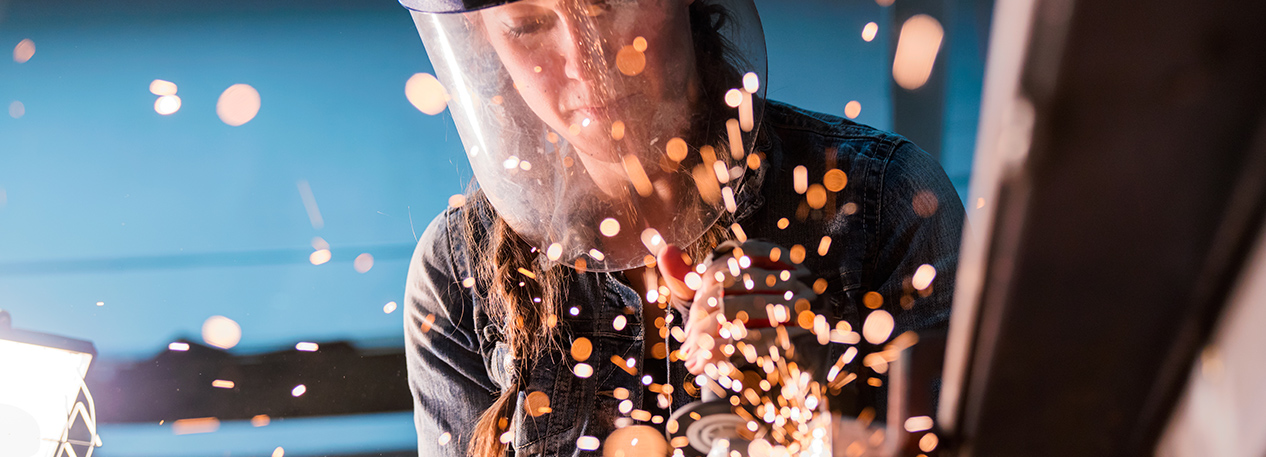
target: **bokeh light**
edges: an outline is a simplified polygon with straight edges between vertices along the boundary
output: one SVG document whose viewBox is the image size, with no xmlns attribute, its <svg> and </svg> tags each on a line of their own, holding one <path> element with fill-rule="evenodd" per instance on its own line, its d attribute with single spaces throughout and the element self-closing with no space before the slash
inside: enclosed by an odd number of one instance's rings
<svg viewBox="0 0 1266 457">
<path fill-rule="evenodd" d="M 436 77 L 428 73 L 416 73 L 407 80 L 405 87 L 406 97 L 411 104 L 420 111 L 429 115 L 437 115 L 446 108 L 449 96 L 442 84 Z"/>
<path fill-rule="evenodd" d="M 24 104 L 20 101 L 13 101 L 9 106 L 8 111 L 10 116 L 16 119 L 22 117 L 26 112 Z"/>
<path fill-rule="evenodd" d="M 331 259 L 331 251 L 327 249 L 321 249 L 315 251 L 310 255 L 309 260 L 313 265 L 319 265 L 323 264 L 327 262 Z"/>
<path fill-rule="evenodd" d="M 219 117 L 224 123 L 233 126 L 241 126 L 256 117 L 261 107 L 261 100 L 259 92 L 251 86 L 246 84 L 234 84 L 225 90 L 218 99 L 216 110 Z"/>
<path fill-rule="evenodd" d="M 28 39 L 22 39 L 15 47 L 13 53 L 13 58 L 16 63 L 24 63 L 30 60 L 34 54 L 36 49 L 32 40 Z"/>
<path fill-rule="evenodd" d="M 944 36 L 944 31 L 939 21 L 925 14 L 917 14 L 906 20 L 902 27 L 894 57 L 892 73 L 898 85 L 908 90 L 914 90 L 924 85 L 929 79 Z"/>
<path fill-rule="evenodd" d="M 861 107 L 860 102 L 854 100 L 848 102 L 845 106 L 844 112 L 846 117 L 850 119 L 854 119 L 859 116 L 861 111 Z"/>
<path fill-rule="evenodd" d="M 886 311 L 882 310 L 875 310 L 868 315 L 863 325 L 863 336 L 870 344 L 880 344 L 887 340 L 893 331 L 895 322 L 892 315 Z"/>
<path fill-rule="evenodd" d="M 178 89 L 176 84 L 172 83 L 172 82 L 160 79 L 155 79 L 150 83 L 149 88 L 150 92 L 155 95 L 160 96 L 175 95 Z"/>
<path fill-rule="evenodd" d="M 353 264 L 355 270 L 359 273 L 366 273 L 374 266 L 374 259 L 372 255 L 368 253 L 362 253 L 355 258 Z"/>
<path fill-rule="evenodd" d="M 602 220 L 599 227 L 601 233 L 608 237 L 612 237 L 618 234 L 620 230 L 620 224 L 615 218 L 607 218 Z"/>
<path fill-rule="evenodd" d="M 305 385 L 301 384 L 295 386 L 291 391 L 291 395 L 295 397 L 299 397 L 305 394 L 307 389 Z"/>
<path fill-rule="evenodd" d="M 936 270 L 932 265 L 924 264 L 918 267 L 912 278 L 912 284 L 915 289 L 924 290 L 928 288 L 931 284 L 936 275 Z"/>
<path fill-rule="evenodd" d="M 155 101 L 154 108 L 157 113 L 161 115 L 169 115 L 178 111 L 183 103 L 177 95 L 165 95 L 160 97 Z"/>
<path fill-rule="evenodd" d="M 869 42 L 873 40 L 876 36 L 878 31 L 878 27 L 877 23 L 873 22 L 868 22 L 864 27 L 861 35 L 864 41 Z"/>
<path fill-rule="evenodd" d="M 214 315 L 205 320 L 202 326 L 202 336 L 205 343 L 209 345 L 223 349 L 229 349 L 235 346 L 240 342 L 242 334 L 240 325 L 233 320 L 224 316 Z"/>
</svg>

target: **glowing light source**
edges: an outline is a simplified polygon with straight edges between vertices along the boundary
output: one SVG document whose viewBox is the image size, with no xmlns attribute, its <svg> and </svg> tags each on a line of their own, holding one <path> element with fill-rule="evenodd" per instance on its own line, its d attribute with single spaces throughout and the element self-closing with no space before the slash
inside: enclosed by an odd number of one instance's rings
<svg viewBox="0 0 1266 457">
<path fill-rule="evenodd" d="M 918 267 L 912 278 L 912 285 L 918 290 L 926 290 L 931 284 L 936 275 L 936 270 L 931 264 L 923 264 Z"/>
<path fill-rule="evenodd" d="M 930 77 L 944 34 L 941 24 L 933 17 L 923 14 L 917 14 L 906 20 L 902 27 L 894 57 L 892 73 L 898 85 L 908 90 L 914 90 L 924 85 Z"/>
<path fill-rule="evenodd" d="M 448 206 L 454 208 L 458 208 L 462 206 L 466 203 L 466 197 L 461 194 L 456 194 L 451 196 L 448 200 Z"/>
<path fill-rule="evenodd" d="M 69 424 L 83 422 L 95 436 L 95 411 L 91 394 L 82 381 L 96 353 L 90 342 L 67 339 L 65 347 L 53 347 L 24 341 L 22 334 L 35 332 L 8 333 L 0 329 L 0 367 L 4 374 L 0 379 L 0 455 L 11 455 L 49 457 L 57 455 L 58 450 L 65 442 Z M 90 443 L 101 445 L 94 436 L 89 438 Z M 76 399 L 83 394 L 87 400 L 83 403 Z M 5 312 L 3 318 L 7 321 L 8 316 Z"/>
<path fill-rule="evenodd" d="M 165 95 L 160 97 L 155 101 L 154 108 L 157 113 L 161 115 L 169 115 L 178 111 L 181 106 L 181 99 L 175 95 Z"/>
<path fill-rule="evenodd" d="M 307 389 L 305 385 L 300 384 L 292 388 L 291 395 L 295 397 L 299 397 L 305 394 Z"/>
<path fill-rule="evenodd" d="M 620 230 L 620 224 L 615 218 L 607 218 L 602 220 L 599 227 L 601 233 L 608 237 L 612 237 L 618 234 Z"/>
<path fill-rule="evenodd" d="M 581 362 L 585 361 L 591 356 L 592 350 L 592 344 L 588 338 L 580 337 L 573 341 L 570 351 L 571 356 L 577 361 Z"/>
<path fill-rule="evenodd" d="M 647 49 L 648 45 L 647 41 L 644 37 L 638 36 L 633 41 L 632 45 L 635 50 L 639 52 L 643 52 Z"/>
<path fill-rule="evenodd" d="M 280 446 L 275 448 L 271 454 L 271 457 L 284 457 L 284 452 L 285 454 L 283 447 L 280 447 Z"/>
<path fill-rule="evenodd" d="M 168 349 L 172 351 L 176 351 L 181 352 L 188 351 L 190 347 L 188 343 L 180 342 L 173 342 L 168 344 Z"/>
<path fill-rule="evenodd" d="M 235 383 L 230 380 L 225 380 L 217 379 L 212 382 L 212 386 L 216 388 L 231 389 L 235 387 Z"/>
<path fill-rule="evenodd" d="M 860 102 L 855 100 L 847 102 L 844 110 L 844 114 L 850 119 L 854 119 L 860 115 L 861 107 Z"/>
<path fill-rule="evenodd" d="M 319 265 L 323 264 L 327 262 L 331 259 L 331 254 L 330 250 L 326 249 L 320 249 L 310 254 L 309 259 L 310 263 L 314 265 Z"/>
<path fill-rule="evenodd" d="M 633 46 L 625 46 L 616 54 L 616 65 L 618 70 L 623 74 L 629 76 L 633 76 L 642 72 L 646 64 L 646 58 L 644 53 L 638 50 Z"/>
<path fill-rule="evenodd" d="M 925 431 L 931 429 L 933 425 L 933 420 L 928 416 L 917 416 L 908 418 L 904 423 L 904 427 L 907 431 L 912 433 L 916 432 Z"/>
<path fill-rule="evenodd" d="M 550 399 L 548 395 L 540 391 L 533 391 L 527 395 L 525 403 L 525 408 L 528 414 L 533 417 L 538 417 L 553 411 L 550 406 Z"/>
<path fill-rule="evenodd" d="M 883 310 L 875 310 L 870 313 L 863 324 L 863 336 L 870 344 L 880 344 L 887 340 L 894 328 L 895 323 L 891 314 Z"/>
<path fill-rule="evenodd" d="M 743 77 L 743 86 L 744 90 L 750 93 L 755 93 L 759 88 L 759 77 L 756 73 L 752 72 L 747 72 Z"/>
<path fill-rule="evenodd" d="M 807 168 L 802 165 L 798 165 L 793 170 L 793 187 L 796 193 L 803 194 L 808 190 L 808 179 Z"/>
<path fill-rule="evenodd" d="M 355 258 L 353 265 L 355 270 L 359 273 L 366 273 L 374 266 L 374 259 L 372 255 L 368 253 L 362 253 Z"/>
<path fill-rule="evenodd" d="M 13 58 L 16 63 L 26 63 L 34 54 L 36 49 L 32 40 L 28 39 L 22 39 L 15 47 L 13 53 Z"/>
<path fill-rule="evenodd" d="M 415 108 L 424 113 L 430 115 L 438 114 L 446 109 L 449 96 L 441 82 L 433 75 L 426 73 L 416 73 L 407 80 L 405 87 L 406 98 Z"/>
<path fill-rule="evenodd" d="M 212 417 L 205 417 L 203 418 L 193 418 L 176 420 L 172 425 L 172 430 L 175 435 L 197 434 L 214 432 L 218 430 L 221 422 L 216 418 Z"/>
<path fill-rule="evenodd" d="M 577 447 L 582 450 L 592 451 L 598 449 L 601 444 L 598 438 L 591 436 L 581 436 L 577 441 Z"/>
<path fill-rule="evenodd" d="M 246 84 L 234 84 L 225 90 L 218 99 L 216 111 L 220 119 L 225 123 L 231 126 L 240 126 L 252 120 L 259 112 L 261 105 L 261 100 L 259 92 L 251 86 Z"/>
<path fill-rule="evenodd" d="M 233 320 L 224 316 L 217 315 L 212 316 L 205 320 L 202 326 L 202 335 L 203 339 L 208 345 L 224 349 L 229 349 L 235 346 L 240 342 L 242 334 L 240 325 Z"/>
<path fill-rule="evenodd" d="M 582 378 L 587 378 L 593 375 L 593 367 L 585 363 L 578 363 L 575 367 L 574 372 L 577 377 Z"/>
<path fill-rule="evenodd" d="M 155 79 L 149 84 L 149 89 L 152 94 L 160 96 L 175 95 L 178 89 L 176 84 L 169 81 L 159 79 Z"/>
<path fill-rule="evenodd" d="M 873 40 L 876 36 L 878 29 L 877 23 L 873 22 L 868 22 L 864 27 L 861 35 L 864 41 L 869 42 Z"/>
<path fill-rule="evenodd" d="M 441 434 L 438 439 L 438 443 L 441 447 L 447 444 L 451 441 L 452 434 L 448 432 L 444 432 L 446 433 Z"/>
<path fill-rule="evenodd" d="M 726 104 L 732 108 L 738 108 L 742 101 L 742 92 L 738 89 L 729 89 L 725 95 L 725 100 Z"/>
<path fill-rule="evenodd" d="M 395 301 L 390 301 L 384 305 L 383 310 L 384 314 L 389 314 L 393 312 L 397 309 L 398 305 Z"/>
<path fill-rule="evenodd" d="M 270 424 L 271 420 L 269 416 L 264 414 L 262 414 L 253 416 L 250 420 L 250 424 L 254 427 L 261 427 L 266 426 Z"/>
<path fill-rule="evenodd" d="M 687 155 L 688 151 L 687 143 L 680 138 L 674 137 L 667 142 L 666 149 L 667 154 L 670 159 L 677 162 L 684 160 Z"/>
<path fill-rule="evenodd" d="M 561 244 L 557 243 L 553 243 L 547 248 L 546 252 L 547 258 L 552 261 L 557 261 L 561 256 L 562 252 L 562 248 Z"/>
<path fill-rule="evenodd" d="M 102 301 L 98 301 L 97 303 L 96 301 L 96 306 L 104 306 L 104 302 Z"/>
<path fill-rule="evenodd" d="M 319 344 L 312 342 L 300 342 L 296 344 L 295 349 L 299 351 L 308 352 L 314 352 L 319 350 Z"/>
</svg>

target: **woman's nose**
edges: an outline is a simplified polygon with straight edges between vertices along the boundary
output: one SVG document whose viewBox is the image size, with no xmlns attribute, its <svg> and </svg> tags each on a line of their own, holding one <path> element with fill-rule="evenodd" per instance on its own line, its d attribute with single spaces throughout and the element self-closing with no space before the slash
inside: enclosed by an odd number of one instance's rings
<svg viewBox="0 0 1266 457">
<path fill-rule="evenodd" d="M 580 81 L 590 81 L 597 78 L 597 73 L 603 71 L 607 65 L 608 56 L 598 32 L 587 21 L 579 20 L 566 21 L 565 33 L 560 34 L 558 48 L 563 59 L 564 75 L 569 79 Z"/>
</svg>

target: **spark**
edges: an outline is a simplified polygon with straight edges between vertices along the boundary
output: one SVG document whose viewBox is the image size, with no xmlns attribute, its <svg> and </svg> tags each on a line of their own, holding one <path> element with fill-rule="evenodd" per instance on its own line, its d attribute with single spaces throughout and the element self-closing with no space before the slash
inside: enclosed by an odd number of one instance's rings
<svg viewBox="0 0 1266 457">
<path fill-rule="evenodd" d="M 155 101 L 154 108 L 157 113 L 161 115 L 169 115 L 178 111 L 181 107 L 182 103 L 180 97 L 173 95 L 165 95 L 160 97 Z"/>
<path fill-rule="evenodd" d="M 353 265 L 355 270 L 359 273 L 366 273 L 374 266 L 374 259 L 372 255 L 368 253 L 362 253 L 355 258 Z"/>
<path fill-rule="evenodd" d="M 868 22 L 863 28 L 862 35 L 861 35 L 864 41 L 869 42 L 873 40 L 876 36 L 878 31 L 878 24 L 874 22 Z"/>
<path fill-rule="evenodd" d="M 902 26 L 893 60 L 892 75 L 898 85 L 908 90 L 913 90 L 923 86 L 929 79 L 945 32 L 940 23 L 934 18 L 925 14 L 917 14 L 906 20 Z"/>
<path fill-rule="evenodd" d="M 182 342 L 173 342 L 168 344 L 168 349 L 172 351 L 176 351 L 181 352 L 188 351 L 190 347 L 189 344 Z"/>
<path fill-rule="evenodd" d="M 159 79 L 155 79 L 149 84 L 149 89 L 152 94 L 160 96 L 175 95 L 177 92 L 177 85 L 169 81 Z"/>
<path fill-rule="evenodd" d="M 383 305 L 383 312 L 386 314 L 390 314 L 396 310 L 398 306 L 397 302 L 391 301 Z"/>
<path fill-rule="evenodd" d="M 202 336 L 204 340 L 208 345 L 224 349 L 229 349 L 237 345 L 241 339 L 241 329 L 240 325 L 231 319 L 223 316 L 212 316 L 205 320 L 202 326 Z"/>
<path fill-rule="evenodd" d="M 323 219 L 311 188 L 307 180 L 299 180 L 297 183 L 298 190 L 301 196 L 303 203 L 311 224 L 314 229 L 321 229 L 323 226 Z"/>
<path fill-rule="evenodd" d="M 844 111 L 845 116 L 851 119 L 855 119 L 860 115 L 861 109 L 861 103 L 855 100 L 853 100 L 846 103 Z"/>
<path fill-rule="evenodd" d="M 305 394 L 307 390 L 306 385 L 300 384 L 296 386 L 291 390 L 291 395 L 294 397 L 299 397 Z"/>
<path fill-rule="evenodd" d="M 26 63 L 34 54 L 36 49 L 32 40 L 28 39 L 22 39 L 15 47 L 13 53 L 13 60 L 17 63 Z"/>
<path fill-rule="evenodd" d="M 891 314 L 883 310 L 873 310 L 867 317 L 863 325 L 862 335 L 870 344 L 881 344 L 889 338 L 894 327 L 894 320 Z"/>
<path fill-rule="evenodd" d="M 224 123 L 233 126 L 241 126 L 252 120 L 259 112 L 261 105 L 261 100 L 259 92 L 251 86 L 246 84 L 233 84 L 222 93 L 217 102 L 217 114 Z"/>
<path fill-rule="evenodd" d="M 295 349 L 299 351 L 308 352 L 316 352 L 319 348 L 319 344 L 312 342 L 300 342 L 296 344 Z"/>
<path fill-rule="evenodd" d="M 235 383 L 230 380 L 223 380 L 217 379 L 212 382 L 212 386 L 218 388 L 227 389 L 231 389 L 235 387 Z"/>
<path fill-rule="evenodd" d="M 804 194 L 808 189 L 808 175 L 807 168 L 802 165 L 798 165 L 793 170 L 793 188 L 797 194 Z"/>
<path fill-rule="evenodd" d="M 930 287 L 936 275 L 936 270 L 931 264 L 923 264 L 918 267 L 912 279 L 912 285 L 918 290 L 924 290 Z"/>
<path fill-rule="evenodd" d="M 620 229 L 620 224 L 615 218 L 607 218 L 602 220 L 599 227 L 600 231 L 604 236 L 613 237 L 619 233 Z"/>
<path fill-rule="evenodd" d="M 216 418 L 212 417 L 205 417 L 203 418 L 193 418 L 176 420 L 172 425 L 172 430 L 174 434 L 179 435 L 209 433 L 217 431 L 220 425 L 220 421 Z"/>
</svg>

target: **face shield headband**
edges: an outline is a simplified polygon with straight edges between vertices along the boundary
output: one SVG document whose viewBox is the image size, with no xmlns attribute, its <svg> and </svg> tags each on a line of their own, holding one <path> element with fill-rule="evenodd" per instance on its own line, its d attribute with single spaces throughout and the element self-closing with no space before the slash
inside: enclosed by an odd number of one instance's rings
<svg viewBox="0 0 1266 457">
<path fill-rule="evenodd" d="M 736 211 L 735 193 L 744 178 L 764 104 L 765 51 L 763 33 L 752 0 L 525 0 L 513 2 L 406 0 L 441 84 L 479 186 L 511 228 L 551 260 L 591 271 L 616 271 L 644 265 L 666 243 L 689 245 L 728 212 Z"/>
</svg>

